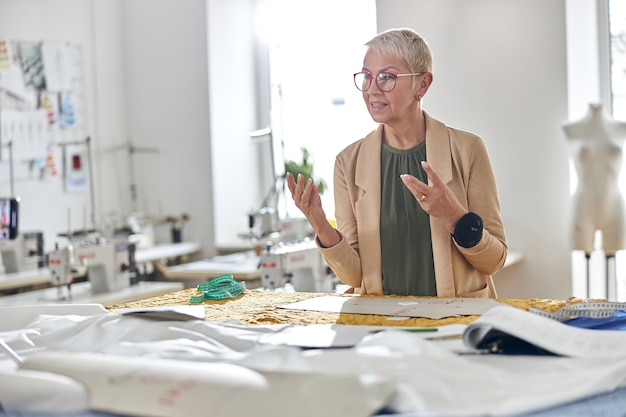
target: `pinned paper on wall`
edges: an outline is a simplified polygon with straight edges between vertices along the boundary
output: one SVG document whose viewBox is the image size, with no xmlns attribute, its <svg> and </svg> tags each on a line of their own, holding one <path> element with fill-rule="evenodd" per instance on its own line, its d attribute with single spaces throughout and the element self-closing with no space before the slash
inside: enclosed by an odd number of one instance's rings
<svg viewBox="0 0 626 417">
<path fill-rule="evenodd" d="M 13 158 L 19 161 L 31 161 L 44 156 L 49 139 L 47 113 L 42 110 L 21 111 L 13 110 L 3 110 L 0 114 L 2 128 L 0 132 L 3 142 L 12 142 Z"/>
<path fill-rule="evenodd" d="M 65 189 L 66 192 L 74 192 L 78 193 L 87 191 L 89 184 L 89 179 L 88 174 L 89 170 L 88 165 L 87 148 L 81 145 L 68 145 L 63 148 L 64 155 Z"/>
<path fill-rule="evenodd" d="M 49 144 L 47 145 L 45 158 L 43 161 L 39 160 L 35 162 L 39 162 L 39 169 L 42 169 L 50 175 L 55 176 L 57 175 L 56 160 L 54 153 L 54 148 Z"/>
<path fill-rule="evenodd" d="M 71 128 L 76 126 L 76 118 L 74 102 L 74 96 L 70 93 L 60 93 L 59 100 L 59 118 L 58 122 L 61 128 Z"/>
<path fill-rule="evenodd" d="M 72 88 L 72 70 L 71 51 L 66 43 L 58 42 L 44 42 L 41 46 L 41 54 L 45 76 L 46 90 L 50 92 L 57 92 L 70 91 Z"/>
<path fill-rule="evenodd" d="M 30 108 L 35 108 L 37 104 L 37 95 L 35 91 L 29 91 L 26 87 L 20 64 L 14 60 L 9 68 L 0 72 L 0 89 L 10 94 L 10 95 L 16 102 L 16 106 L 10 106 L 10 102 L 6 101 L 3 102 L 3 108 L 23 107 Z"/>
<path fill-rule="evenodd" d="M 41 43 L 29 42 L 21 42 L 19 45 L 20 60 L 25 83 L 27 87 L 37 90 L 42 90 L 46 89 L 46 83 L 43 60 L 41 47 Z"/>
<path fill-rule="evenodd" d="M 0 38 L 0 71 L 7 70 L 11 68 L 11 61 L 10 46 L 9 41 L 5 38 Z"/>
<path fill-rule="evenodd" d="M 56 177 L 65 192 L 84 193 L 90 186 L 88 152 L 80 147 L 64 149 L 70 143 L 75 144 L 87 137 L 86 96 L 86 81 L 84 75 L 84 60 L 81 46 L 65 41 L 31 40 L 17 40 L 0 36 L 0 144 L 10 144 L 11 153 L 0 147 L 0 185 L 6 183 L 5 178 L 15 181 L 39 181 Z"/>
<path fill-rule="evenodd" d="M 40 96 L 40 107 L 45 113 L 50 127 L 56 124 L 59 118 L 59 111 L 58 98 L 56 94 L 46 92 L 42 92 Z"/>
</svg>

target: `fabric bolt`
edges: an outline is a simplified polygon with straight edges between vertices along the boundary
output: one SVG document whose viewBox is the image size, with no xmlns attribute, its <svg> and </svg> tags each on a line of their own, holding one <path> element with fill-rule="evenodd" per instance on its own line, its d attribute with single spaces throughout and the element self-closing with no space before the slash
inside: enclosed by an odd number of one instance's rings
<svg viewBox="0 0 626 417">
<path fill-rule="evenodd" d="M 626 311 L 622 310 L 615 311 L 613 316 L 600 318 L 586 317 L 580 317 L 569 320 L 565 322 L 568 325 L 581 328 L 604 330 L 626 330 Z"/>
</svg>

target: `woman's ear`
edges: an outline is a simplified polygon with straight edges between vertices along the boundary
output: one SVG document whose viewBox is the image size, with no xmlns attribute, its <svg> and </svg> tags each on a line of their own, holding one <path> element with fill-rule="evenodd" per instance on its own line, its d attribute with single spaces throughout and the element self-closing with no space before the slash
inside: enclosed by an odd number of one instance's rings
<svg viewBox="0 0 626 417">
<path fill-rule="evenodd" d="M 420 82 L 419 80 L 419 88 L 417 92 L 418 94 L 418 100 L 420 99 L 425 95 L 429 88 L 432 83 L 433 79 L 432 73 L 429 72 L 422 75 Z"/>
</svg>

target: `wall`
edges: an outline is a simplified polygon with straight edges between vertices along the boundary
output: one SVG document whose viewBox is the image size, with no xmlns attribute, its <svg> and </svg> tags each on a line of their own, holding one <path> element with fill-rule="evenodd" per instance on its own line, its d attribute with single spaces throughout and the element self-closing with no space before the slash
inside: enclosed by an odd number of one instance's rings
<svg viewBox="0 0 626 417">
<path fill-rule="evenodd" d="M 200 241 L 206 254 L 214 254 L 208 79 L 207 34 L 207 9 L 205 0 L 130 0 L 56 0 L 52 1 L 30 0 L 18 1 L 0 0 L 0 35 L 11 39 L 68 41 L 82 46 L 84 53 L 89 128 L 93 142 L 94 168 L 97 220 L 102 225 L 114 215 L 127 215 L 138 210 L 150 215 L 178 217 L 185 212 L 191 219 L 183 231 L 183 239 Z M 21 228 L 44 230 L 46 245 L 49 249 L 56 239 L 56 233 L 67 230 L 67 208 L 72 207 L 72 227 L 83 225 L 81 208 L 89 204 L 87 196 L 67 196 L 58 186 L 30 181 L 17 184 L 16 191 L 22 197 Z M 166 242 L 170 239 L 168 226 L 157 228 L 157 240 Z M 130 181 L 129 143 L 137 150 L 132 158 L 136 180 Z M 137 199 L 133 202 L 130 191 L 131 181 L 137 185 Z M 145 148 L 156 149 L 155 153 L 140 152 Z"/>
<path fill-rule="evenodd" d="M 209 72 L 211 115 L 211 131 L 213 151 L 211 180 L 214 188 L 215 242 L 221 249 L 242 248 L 248 243 L 237 235 L 248 231 L 248 213 L 260 208 L 263 196 L 271 183 L 269 167 L 261 168 L 261 160 L 269 161 L 269 145 L 267 141 L 252 141 L 250 132 L 268 126 L 269 107 L 258 106 L 255 78 L 258 74 L 254 38 L 256 31 L 254 20 L 255 0 L 239 0 L 235 1 L 209 0 Z"/>
<path fill-rule="evenodd" d="M 92 22 L 91 3 L 79 0 L 58 0 L 51 2 L 36 0 L 13 1 L 9 0 L 0 0 L 0 35 L 10 40 L 37 41 L 41 40 L 56 41 L 66 41 L 81 48 L 84 66 L 82 74 L 85 80 L 84 96 L 87 103 L 94 103 L 94 92 L 91 87 L 94 83 L 92 36 L 91 27 Z M 20 211 L 20 230 L 44 230 L 46 243 L 49 249 L 53 245 L 58 233 L 67 231 L 69 226 L 74 229 L 92 226 L 88 218 L 92 209 L 88 193 L 80 194 L 69 194 L 64 192 L 61 178 L 60 149 L 56 149 L 57 153 L 56 164 L 58 175 L 39 180 L 33 171 L 34 179 L 24 180 L 25 175 L 15 179 L 15 194 L 21 198 Z M 8 181 L 8 159 L 2 161 L 2 177 L 0 177 L 0 195 L 8 196 L 10 192 Z M 91 133 L 96 116 L 94 106 L 89 105 L 85 110 L 86 124 Z M 14 161 L 14 165 L 23 168 L 23 161 Z"/>
<path fill-rule="evenodd" d="M 128 127 L 127 138 L 137 147 L 156 148 L 158 153 L 138 153 L 134 158 L 139 210 L 159 216 L 179 216 L 185 212 L 191 217 L 183 232 L 183 239 L 202 242 L 204 254 L 212 254 L 214 250 L 211 168 L 211 129 L 209 104 L 207 26 L 207 7 L 205 0 L 132 0 L 122 2 L 123 34 L 124 43 L 123 56 Z M 120 88 L 116 83 L 107 88 Z"/>
<path fill-rule="evenodd" d="M 494 277 L 499 296 L 520 298 L 533 297 L 567 298 L 571 292 L 570 255 L 566 239 L 569 189 L 569 172 L 568 151 L 559 125 L 568 118 L 565 4 L 561 1 L 527 0 L 476 0 L 461 2 L 453 0 L 378 0 L 378 30 L 401 26 L 411 27 L 423 35 L 429 43 L 434 55 L 434 82 L 424 102 L 425 110 L 449 124 L 481 135 L 486 142 L 498 182 L 502 213 L 510 248 L 523 251 L 525 259 L 520 263 L 501 271 Z"/>
</svg>

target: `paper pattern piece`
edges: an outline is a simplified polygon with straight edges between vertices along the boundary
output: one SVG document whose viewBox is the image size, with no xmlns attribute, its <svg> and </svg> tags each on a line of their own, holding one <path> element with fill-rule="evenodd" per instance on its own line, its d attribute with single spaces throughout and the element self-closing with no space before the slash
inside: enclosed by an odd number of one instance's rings
<svg viewBox="0 0 626 417">
<path fill-rule="evenodd" d="M 116 313 L 129 316 L 168 321 L 169 320 L 181 321 L 196 320 L 205 320 L 205 309 L 204 305 L 183 305 L 181 306 L 162 306 L 137 308 L 117 309 Z"/>
<path fill-rule="evenodd" d="M 399 317 L 419 317 L 435 319 L 468 315 L 481 315 L 491 308 L 502 304 L 492 299 L 478 298 L 416 298 L 410 297 L 390 298 L 351 297 L 329 296 L 321 296 L 278 307 L 287 309 L 317 311 L 340 313 L 363 314 L 379 315 Z"/>
<path fill-rule="evenodd" d="M 379 326 L 324 324 L 310 324 L 308 325 L 290 325 L 278 331 L 265 334 L 259 338 L 259 343 L 279 346 L 280 345 L 294 346 L 304 348 L 347 348 L 357 346 L 365 337 L 370 337 L 384 331 L 391 332 L 400 332 L 415 329 L 398 326 Z M 422 332 L 410 333 L 418 337 L 428 340 L 437 340 L 440 344 L 450 340 L 458 340 L 460 345 L 460 337 L 467 326 L 456 324 L 435 328 L 433 332 Z M 467 352 L 463 347 L 449 350 Z"/>
</svg>

